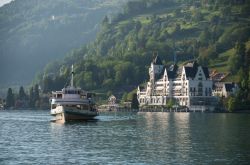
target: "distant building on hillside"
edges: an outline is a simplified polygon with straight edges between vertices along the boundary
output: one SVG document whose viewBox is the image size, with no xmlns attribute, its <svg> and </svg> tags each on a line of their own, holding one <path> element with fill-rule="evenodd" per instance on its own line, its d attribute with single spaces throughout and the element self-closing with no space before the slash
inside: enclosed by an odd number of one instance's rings
<svg viewBox="0 0 250 165">
<path fill-rule="evenodd" d="M 176 105 L 177 104 L 180 106 L 187 107 L 190 109 L 198 109 L 203 108 L 213 110 L 217 102 L 217 98 L 212 95 L 213 82 L 210 78 L 208 68 L 200 66 L 196 61 L 191 62 L 183 66 L 179 67 L 175 64 L 168 68 L 162 64 L 160 57 L 158 55 L 154 57 L 149 69 L 149 81 L 143 87 L 139 86 L 137 92 L 137 96 L 140 106 L 140 107 L 153 105 L 154 106 L 162 106 L 166 105 L 170 100 L 174 100 Z"/>
<path fill-rule="evenodd" d="M 224 97 L 226 98 L 235 94 L 238 89 L 239 89 L 237 84 L 232 82 L 215 82 L 214 85 L 213 95 L 216 96 L 220 97 Z"/>
</svg>

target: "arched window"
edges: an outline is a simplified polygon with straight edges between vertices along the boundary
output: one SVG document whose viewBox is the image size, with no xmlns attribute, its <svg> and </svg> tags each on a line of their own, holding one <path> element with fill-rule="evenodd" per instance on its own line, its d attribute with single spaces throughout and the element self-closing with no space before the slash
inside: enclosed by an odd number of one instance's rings
<svg viewBox="0 0 250 165">
<path fill-rule="evenodd" d="M 202 96 L 203 94 L 203 84 L 200 82 L 199 81 L 198 88 L 198 96 Z"/>
</svg>

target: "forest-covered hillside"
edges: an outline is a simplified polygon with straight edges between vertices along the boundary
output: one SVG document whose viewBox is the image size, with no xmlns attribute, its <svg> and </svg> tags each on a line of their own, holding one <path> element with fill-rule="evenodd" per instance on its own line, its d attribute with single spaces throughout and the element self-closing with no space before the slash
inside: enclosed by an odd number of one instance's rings
<svg viewBox="0 0 250 165">
<path fill-rule="evenodd" d="M 5 5 L 0 8 L 0 73 L 0 86 L 8 84 L 8 86 L 15 84 L 20 85 L 24 85 L 30 83 L 36 72 L 40 70 L 49 62 L 54 60 L 63 58 L 67 52 L 74 48 L 76 48 L 94 39 L 99 28 L 99 23 L 107 14 L 111 14 L 115 11 L 119 10 L 119 6 L 127 0 L 15 0 L 10 3 Z"/>
<path fill-rule="evenodd" d="M 76 85 L 88 90 L 95 90 L 105 92 L 123 93 L 136 88 L 138 84 L 144 83 L 147 79 L 148 67 L 151 61 L 153 52 L 157 52 L 166 65 L 173 63 L 174 55 L 176 53 L 178 64 L 195 59 L 200 63 L 212 69 L 229 74 L 227 80 L 240 81 L 239 74 L 248 72 L 248 66 L 245 52 L 250 46 L 250 2 L 247 0 L 185 0 L 135 0 L 127 3 L 119 14 L 104 17 L 101 29 L 94 42 L 83 46 L 70 52 L 66 58 L 59 62 L 55 62 L 48 64 L 43 73 L 37 76 L 36 81 L 42 85 L 44 92 L 48 92 L 54 89 L 59 89 L 64 86 L 70 72 L 70 65 L 74 64 L 76 73 L 75 78 Z"/>
</svg>

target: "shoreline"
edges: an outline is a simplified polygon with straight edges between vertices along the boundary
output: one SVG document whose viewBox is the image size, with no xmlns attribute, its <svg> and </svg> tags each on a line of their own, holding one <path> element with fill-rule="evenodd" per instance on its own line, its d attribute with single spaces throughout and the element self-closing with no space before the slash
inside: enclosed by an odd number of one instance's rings
<svg viewBox="0 0 250 165">
<path fill-rule="evenodd" d="M 131 109 L 127 108 L 129 109 L 121 109 L 109 111 L 110 110 L 99 110 L 99 113 L 107 113 L 124 112 L 132 112 L 136 113 L 143 112 L 149 112 L 153 113 L 156 112 L 175 113 L 225 113 L 246 114 L 250 114 L 250 110 L 237 110 L 232 112 L 226 111 L 215 111 L 201 110 L 197 110 L 179 109 L 180 110 L 176 109 Z M 48 111 L 51 109 L 45 109 L 47 108 L 42 109 L 38 108 L 39 109 L 33 108 L 35 109 L 29 108 L 24 108 L 20 109 L 16 108 L 18 109 L 0 109 L 0 111 L 17 111 L 15 110 L 24 111 Z"/>
</svg>

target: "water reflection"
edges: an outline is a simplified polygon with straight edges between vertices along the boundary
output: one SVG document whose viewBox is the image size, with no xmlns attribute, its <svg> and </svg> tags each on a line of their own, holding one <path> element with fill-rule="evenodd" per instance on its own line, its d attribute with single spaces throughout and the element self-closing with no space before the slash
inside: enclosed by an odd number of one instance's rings
<svg viewBox="0 0 250 165">
<path fill-rule="evenodd" d="M 189 121 L 190 114 L 188 113 L 174 113 L 172 115 L 174 119 L 173 127 L 175 128 L 171 129 L 176 132 L 171 134 L 175 135 L 173 140 L 175 145 L 174 147 L 176 150 L 176 154 L 178 155 L 179 159 L 183 160 L 192 161 L 190 160 L 190 156 L 189 154 L 192 149 L 191 140 L 190 130 L 189 123 L 190 119 Z"/>
<path fill-rule="evenodd" d="M 48 112 L 38 112 L 34 113 L 17 111 L 9 113 L 5 112 L 0 112 L 0 164 L 104 164 L 190 164 L 247 164 L 250 159 L 250 135 L 249 131 L 250 125 L 250 115 L 228 114 L 188 113 L 157 113 L 119 114 L 105 114 L 98 117 L 98 122 L 72 122 L 64 124 L 53 123 L 49 122 L 50 117 Z"/>
<path fill-rule="evenodd" d="M 146 125 L 145 126 L 143 131 L 140 136 L 142 143 L 144 152 L 147 151 L 146 154 L 151 160 L 157 162 L 161 164 L 162 157 L 164 154 L 164 160 L 172 161 L 172 159 L 180 160 L 180 162 L 185 164 L 187 162 L 191 159 L 189 153 L 192 148 L 190 141 L 189 120 L 189 113 L 161 113 L 163 112 L 153 113 L 147 112 L 145 113 L 139 113 L 145 121 L 142 123 Z"/>
</svg>

